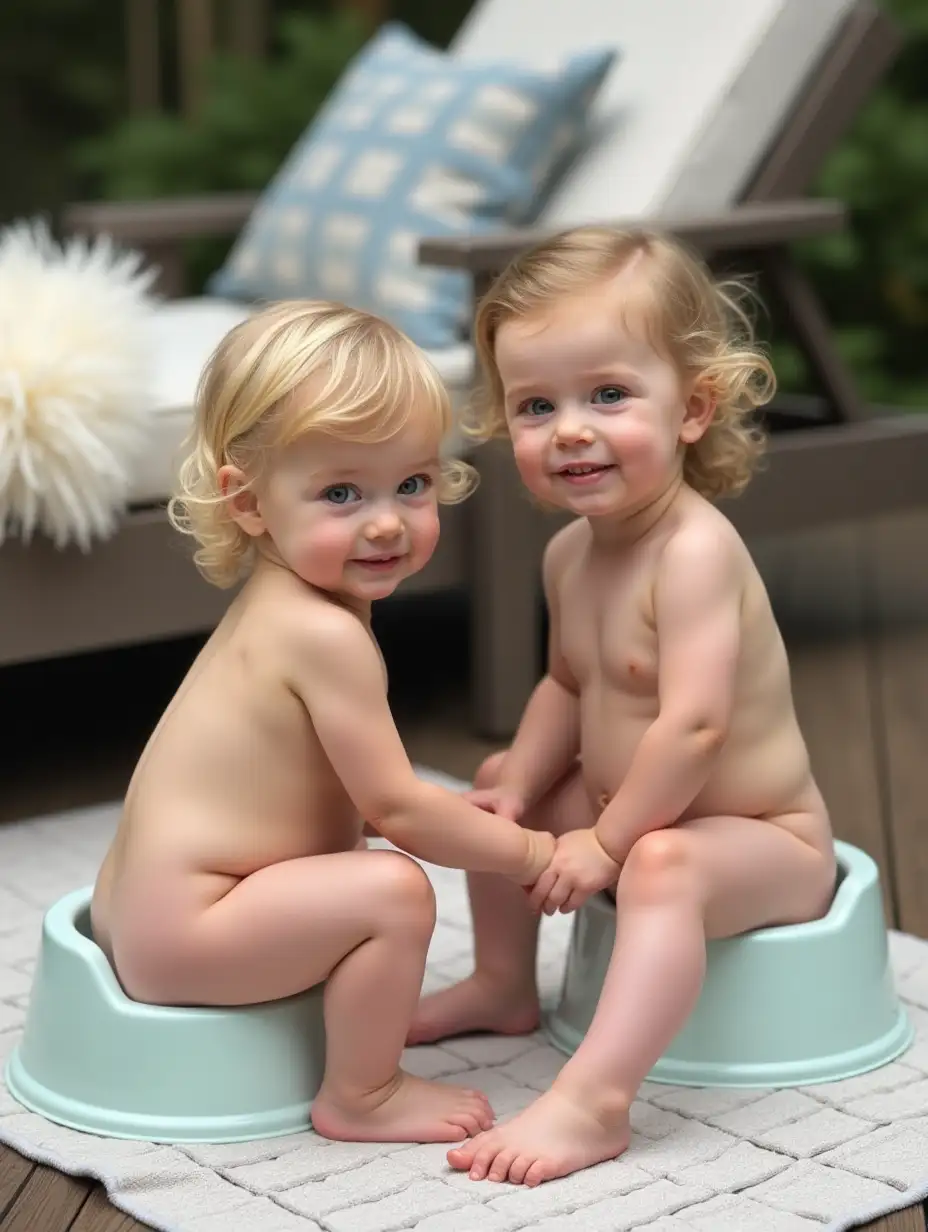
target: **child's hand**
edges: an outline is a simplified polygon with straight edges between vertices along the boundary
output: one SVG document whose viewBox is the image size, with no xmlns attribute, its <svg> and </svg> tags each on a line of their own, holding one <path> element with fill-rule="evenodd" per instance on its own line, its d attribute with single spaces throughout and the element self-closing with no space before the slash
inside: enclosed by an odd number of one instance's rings
<svg viewBox="0 0 928 1232">
<path fill-rule="evenodd" d="M 473 790 L 464 793 L 466 800 L 485 811 L 504 817 L 514 822 L 519 822 L 525 810 L 525 803 L 518 794 L 503 786 Z"/>
<path fill-rule="evenodd" d="M 533 909 L 550 915 L 559 910 L 565 914 L 577 909 L 593 894 L 616 882 L 622 867 L 609 856 L 599 842 L 593 828 L 568 832 L 560 836 L 556 843 L 556 851 L 549 865 L 539 876 L 531 892 L 530 899 Z"/>
</svg>

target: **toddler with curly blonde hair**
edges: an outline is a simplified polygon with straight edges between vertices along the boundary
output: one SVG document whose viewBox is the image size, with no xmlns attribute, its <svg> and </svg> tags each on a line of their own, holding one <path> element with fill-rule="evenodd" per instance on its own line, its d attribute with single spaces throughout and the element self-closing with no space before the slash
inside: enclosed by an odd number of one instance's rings
<svg viewBox="0 0 928 1232">
<path fill-rule="evenodd" d="M 220 344 L 201 378 L 194 426 L 171 519 L 197 539 L 196 561 L 207 578 L 221 587 L 244 582 L 162 716 L 131 778 L 118 831 L 97 878 L 92 904 L 92 930 L 130 997 L 155 1004 L 229 1006 L 277 1000 L 325 982 L 326 1067 L 312 1110 L 313 1127 L 328 1138 L 415 1141 L 456 1141 L 492 1124 L 492 1111 L 481 1092 L 409 1076 L 398 1065 L 420 990 L 436 910 L 432 889 L 422 866 L 399 851 L 366 849 L 364 823 L 405 851 L 435 863 L 499 874 L 530 887 L 553 856 L 555 838 L 503 822 L 451 792 L 416 778 L 389 711 L 384 664 L 371 631 L 371 605 L 427 563 L 438 541 L 437 501 L 459 499 L 474 485 L 470 468 L 442 457 L 442 440 L 450 425 L 449 398 L 429 361 L 405 336 L 378 318 L 336 304 L 294 301 L 265 308 L 234 329 Z"/>
<path fill-rule="evenodd" d="M 738 290 L 717 283 L 702 262 L 660 234 L 590 226 L 555 237 L 514 260 L 478 305 L 476 341 L 485 381 L 470 430 L 479 436 L 508 434 L 523 483 L 538 501 L 576 516 L 549 541 L 542 567 L 550 630 L 548 668 L 528 704 L 511 748 L 483 763 L 469 799 L 505 822 L 558 835 L 556 854 L 529 894 L 485 872 L 470 875 L 476 969 L 469 979 L 423 1000 L 409 1036 L 413 1044 L 468 1031 L 530 1032 L 539 1024 L 535 966 L 538 914 L 573 911 L 595 892 L 615 892 L 617 931 L 611 963 L 589 1032 L 548 1091 L 515 1119 L 449 1152 L 450 1163 L 474 1177 L 533 1185 L 619 1155 L 629 1143 L 629 1108 L 643 1079 L 680 1029 L 699 997 L 708 941 L 764 926 L 812 920 L 826 913 L 835 887 L 835 858 L 830 823 L 794 712 L 787 658 L 762 580 L 734 526 L 711 501 L 743 489 L 764 447 L 753 413 L 774 391 L 772 367 L 754 343 Z"/>
</svg>

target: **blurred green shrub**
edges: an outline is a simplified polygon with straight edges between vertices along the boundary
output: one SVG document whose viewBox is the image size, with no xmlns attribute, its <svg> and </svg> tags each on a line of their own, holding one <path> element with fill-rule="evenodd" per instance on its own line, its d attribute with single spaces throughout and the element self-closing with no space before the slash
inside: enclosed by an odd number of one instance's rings
<svg viewBox="0 0 928 1232">
<path fill-rule="evenodd" d="M 851 226 L 844 232 L 803 245 L 801 259 L 837 328 L 840 348 L 870 401 L 928 409 L 928 367 L 923 356 L 928 325 L 928 73 L 928 0 L 881 0 L 905 30 L 906 40 L 902 53 L 860 115 L 853 129 L 829 157 L 816 186 L 817 194 L 846 201 L 851 211 Z M 782 387 L 799 391 L 809 386 L 808 375 L 794 348 L 778 338 L 773 352 Z"/>
<path fill-rule="evenodd" d="M 0 185 L 0 221 L 38 211 L 55 209 L 60 203 L 85 191 L 71 166 L 70 153 L 74 142 L 116 124 L 122 109 L 124 38 L 122 26 L 123 0 L 2 0 L 0 7 L 0 161 L 5 169 Z"/>
<path fill-rule="evenodd" d="M 79 143 L 72 152 L 76 168 L 96 181 L 98 195 L 108 199 L 141 199 L 262 189 L 270 180 L 370 32 L 352 13 L 321 14 L 288 12 L 278 18 L 273 54 L 265 61 L 256 61 L 226 53 L 216 53 L 206 65 L 204 101 L 194 119 L 168 112 L 128 117 L 97 138 Z M 234 237 L 191 241 L 185 252 L 192 289 L 199 289 L 210 273 L 221 265 Z"/>
<path fill-rule="evenodd" d="M 80 143 L 73 152 L 77 167 L 95 177 L 101 195 L 109 199 L 128 199 L 263 188 L 276 171 L 369 33 L 360 21 L 347 11 L 329 15 L 292 12 L 281 15 L 275 33 L 275 52 L 266 62 L 257 61 L 217 52 L 206 65 L 204 103 L 193 119 L 169 112 L 129 117 L 99 137 Z"/>
</svg>

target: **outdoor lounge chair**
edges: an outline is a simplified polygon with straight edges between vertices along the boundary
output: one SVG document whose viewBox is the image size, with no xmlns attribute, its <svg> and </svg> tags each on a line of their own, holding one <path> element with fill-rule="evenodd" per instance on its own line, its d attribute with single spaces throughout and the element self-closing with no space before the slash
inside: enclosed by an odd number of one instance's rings
<svg viewBox="0 0 928 1232">
<path fill-rule="evenodd" d="M 540 21 L 528 17 L 528 0 L 479 0 L 449 50 L 462 57 L 550 61 L 579 48 L 615 45 L 622 54 L 594 107 L 594 138 L 532 231 L 439 242 L 422 237 L 420 260 L 470 271 L 477 294 L 512 255 L 551 230 L 589 221 L 646 222 L 672 231 L 717 261 L 765 276 L 766 292 L 779 298 L 824 393 L 824 403 L 790 416 L 775 413 L 771 464 L 728 511 L 746 535 L 774 533 L 852 517 L 871 516 L 923 502 L 928 491 L 928 416 L 869 416 L 839 356 L 816 298 L 789 256 L 791 242 L 837 229 L 844 222 L 841 204 L 803 199 L 810 182 L 896 53 L 900 35 L 871 0 L 700 0 L 627 0 L 621 5 L 595 0 L 545 0 Z M 13 625 L 0 610 L 0 663 L 104 645 L 206 629 L 227 601 L 199 580 L 161 511 L 177 443 L 188 425 L 195 374 L 220 335 L 248 312 L 248 305 L 179 298 L 164 305 L 157 347 L 164 372 L 164 413 L 153 416 L 152 464 L 120 533 L 84 558 L 37 545 L 0 550 L 0 587 L 26 597 L 25 620 Z M 474 626 L 475 722 L 483 734 L 509 735 L 541 667 L 538 606 L 540 556 L 557 522 L 535 510 L 520 491 L 504 446 L 491 443 L 474 452 L 483 480 L 475 498 L 445 514 L 442 544 L 431 566 L 412 585 L 419 590 L 464 586 L 471 596 Z M 217 198 L 72 205 L 62 219 L 65 232 L 106 232 L 145 251 L 162 266 L 164 291 L 182 295 L 180 247 L 189 238 L 238 232 L 256 202 L 253 194 Z M 464 344 L 432 356 L 459 399 L 465 397 L 473 377 L 472 348 Z"/>
</svg>

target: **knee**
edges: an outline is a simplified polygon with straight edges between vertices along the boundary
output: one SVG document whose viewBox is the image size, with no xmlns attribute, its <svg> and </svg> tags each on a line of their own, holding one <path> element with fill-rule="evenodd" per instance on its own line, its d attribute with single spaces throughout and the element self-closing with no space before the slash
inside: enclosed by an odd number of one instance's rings
<svg viewBox="0 0 928 1232">
<path fill-rule="evenodd" d="M 484 760 L 476 772 L 474 779 L 474 788 L 479 790 L 495 787 L 498 781 L 501 767 L 506 751 L 504 750 L 491 755 Z"/>
<path fill-rule="evenodd" d="M 687 835 L 678 830 L 668 829 L 653 831 L 641 837 L 632 848 L 623 867 L 618 886 L 618 899 L 640 903 L 654 903 L 695 893 L 696 881 Z"/>
<path fill-rule="evenodd" d="M 420 865 L 410 857 L 400 852 L 381 851 L 370 854 L 377 856 L 375 870 L 376 884 L 376 897 L 390 916 L 384 923 L 430 931 L 434 928 L 436 916 L 436 903 L 434 890 L 428 876 Z"/>
</svg>

